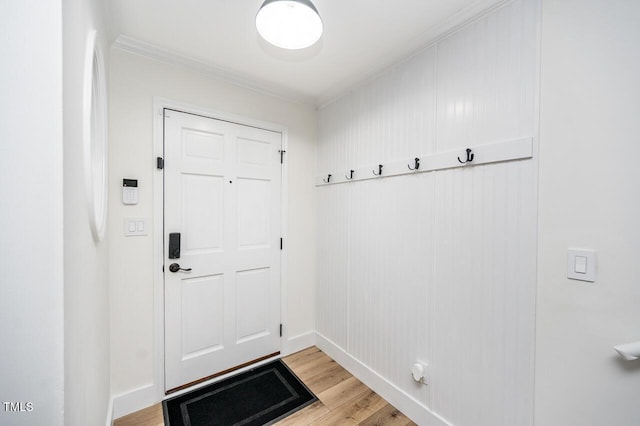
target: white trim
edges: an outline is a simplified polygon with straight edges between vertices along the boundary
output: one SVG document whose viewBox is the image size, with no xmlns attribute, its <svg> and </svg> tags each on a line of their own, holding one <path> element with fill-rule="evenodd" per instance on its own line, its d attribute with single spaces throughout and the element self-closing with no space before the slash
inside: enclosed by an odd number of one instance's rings
<svg viewBox="0 0 640 426">
<path fill-rule="evenodd" d="M 112 397 L 113 404 L 112 415 L 113 420 L 121 417 L 158 403 L 161 399 L 157 399 L 156 384 L 149 384 L 144 386 Z"/>
<path fill-rule="evenodd" d="M 164 225 L 163 214 L 164 192 L 163 172 L 154 167 L 153 180 L 153 214 L 154 218 L 153 233 L 153 245 L 154 285 L 153 289 L 154 297 L 154 357 L 153 361 L 155 402 L 161 401 L 164 394 L 164 276 L 163 272 L 164 258 Z M 163 107 L 166 103 L 154 98 L 153 105 L 153 158 L 149 161 L 153 161 L 158 157 L 164 158 L 163 127 Z M 138 409 L 144 408 L 144 405 L 139 405 Z"/>
<path fill-rule="evenodd" d="M 282 353 L 283 357 L 300 351 L 314 346 L 316 345 L 316 331 L 310 331 L 287 339 L 283 342 Z"/>
<path fill-rule="evenodd" d="M 440 416 L 377 373 L 320 333 L 316 333 L 316 345 L 330 357 L 392 405 L 416 423 L 425 426 L 454 426 Z"/>
<path fill-rule="evenodd" d="M 428 29 L 422 36 L 429 40 L 429 45 L 432 45 L 451 35 L 471 23 L 478 20 L 513 1 L 514 0 L 477 0 L 454 14 L 437 25 Z"/>
<path fill-rule="evenodd" d="M 149 160 L 154 162 L 153 192 L 154 224 L 153 233 L 154 257 L 154 363 L 154 383 L 117 397 L 116 414 L 125 415 L 121 413 L 133 407 L 132 412 L 159 402 L 165 397 L 164 380 L 165 376 L 164 365 L 164 277 L 162 271 L 164 259 L 163 237 L 164 233 L 163 224 L 163 173 L 155 168 L 156 157 L 164 158 L 163 145 L 163 112 L 165 108 L 177 110 L 221 120 L 282 133 L 282 149 L 286 151 L 288 142 L 288 127 L 279 124 L 257 120 L 235 114 L 203 108 L 193 105 L 160 97 L 153 97 L 153 158 Z M 281 281 L 280 285 L 281 311 L 281 322 L 287 318 L 287 276 L 286 271 L 287 263 L 287 249 L 281 251 Z M 282 220 L 281 234 L 286 237 L 287 228 L 286 224 L 288 203 L 288 171 L 286 160 L 284 164 L 281 186 Z M 280 345 L 281 353 L 286 340 L 284 333 Z M 212 381 L 221 380 L 217 378 Z"/>
<path fill-rule="evenodd" d="M 536 229 L 535 248 L 535 264 L 534 277 L 535 289 L 533 305 L 533 314 L 534 320 L 533 327 L 533 331 L 530 344 L 533 349 L 533 357 L 530 368 L 529 374 L 533 377 L 532 384 L 533 388 L 531 410 L 530 414 L 531 424 L 535 425 L 537 418 L 537 398 L 538 394 L 537 389 L 536 367 L 538 360 L 538 347 L 536 339 L 539 330 L 538 325 L 539 320 L 538 315 L 540 288 L 539 284 L 540 272 L 540 237 L 541 233 L 540 218 L 541 214 L 540 191 L 540 131 L 542 83 L 541 84 L 542 68 L 542 16 L 543 0 L 536 2 L 536 34 L 535 38 L 536 46 L 536 56 L 535 61 L 536 67 L 534 89 L 534 118 L 533 153 L 536 158 L 535 179 L 535 188 L 536 196 L 535 203 L 536 207 L 535 214 L 535 225 Z"/>
<path fill-rule="evenodd" d="M 105 424 L 107 426 L 112 426 L 113 424 L 114 416 L 113 418 L 114 411 L 113 407 L 114 403 L 114 398 L 110 397 L 108 404 L 107 410 L 107 414 Z"/>
<path fill-rule="evenodd" d="M 288 204 L 289 206 L 288 193 L 284 184 L 288 182 L 288 140 L 289 134 L 288 129 L 282 129 L 282 135 L 281 150 L 284 151 L 281 172 L 281 237 L 283 240 L 283 246 L 281 252 L 281 260 L 280 271 L 281 280 L 280 295 L 281 299 L 280 314 L 280 322 L 282 325 L 281 348 L 281 353 L 284 352 L 285 345 L 288 340 L 288 254 Z"/>
<path fill-rule="evenodd" d="M 288 134 L 288 127 L 275 123 L 258 120 L 236 114 L 223 111 L 200 107 L 192 104 L 173 100 L 161 97 L 154 97 L 154 118 L 162 118 L 162 109 L 166 108 L 204 116 L 214 119 L 230 122 L 242 125 L 254 127 L 281 133 L 283 134 L 283 141 L 285 134 Z M 162 120 L 160 120 L 160 130 L 162 130 Z M 162 139 L 160 146 L 162 150 Z"/>
<path fill-rule="evenodd" d="M 286 101 L 309 105 L 315 105 L 315 97 L 303 95 L 296 91 L 265 81 L 259 81 L 255 78 L 204 62 L 196 58 L 182 54 L 178 52 L 151 44 L 128 36 L 121 35 L 113 42 L 112 47 L 134 54 L 173 65 L 185 67 L 225 81 L 235 85 Z"/>
<path fill-rule="evenodd" d="M 394 68 L 433 47 L 439 42 L 444 39 L 459 31 L 469 24 L 480 19 L 498 9 L 512 2 L 514 0 L 478 0 L 467 7 L 459 11 L 441 23 L 429 29 L 419 36 L 426 41 L 419 48 L 402 57 L 392 60 L 388 65 L 384 66 L 368 75 L 355 76 L 352 80 L 355 83 L 342 86 L 338 86 L 333 90 L 325 93 L 318 96 L 316 103 L 317 109 L 322 109 L 338 100 L 349 93 L 362 87 L 388 73 L 390 69 Z"/>
</svg>

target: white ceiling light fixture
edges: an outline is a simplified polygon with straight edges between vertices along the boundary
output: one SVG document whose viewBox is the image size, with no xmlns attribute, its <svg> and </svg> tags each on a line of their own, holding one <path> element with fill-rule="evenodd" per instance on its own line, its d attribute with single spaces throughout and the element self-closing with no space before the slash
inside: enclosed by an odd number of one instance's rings
<svg viewBox="0 0 640 426">
<path fill-rule="evenodd" d="M 259 33 L 265 40 L 274 45 L 286 49 L 302 49 L 313 45 L 320 39 L 323 29 L 323 23 L 316 8 L 310 0 L 265 0 L 256 16 L 256 26 Z"/>
</svg>

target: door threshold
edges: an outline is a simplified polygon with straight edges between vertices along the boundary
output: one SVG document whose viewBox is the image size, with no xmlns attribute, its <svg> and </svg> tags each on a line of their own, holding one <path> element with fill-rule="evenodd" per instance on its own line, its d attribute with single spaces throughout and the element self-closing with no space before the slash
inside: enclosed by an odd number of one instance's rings
<svg viewBox="0 0 640 426">
<path fill-rule="evenodd" d="M 165 395 L 172 394 L 199 385 L 235 371 L 243 369 L 247 367 L 278 356 L 280 355 L 280 351 L 252 360 L 236 366 L 219 372 L 214 374 L 171 389 L 165 391 Z"/>
</svg>

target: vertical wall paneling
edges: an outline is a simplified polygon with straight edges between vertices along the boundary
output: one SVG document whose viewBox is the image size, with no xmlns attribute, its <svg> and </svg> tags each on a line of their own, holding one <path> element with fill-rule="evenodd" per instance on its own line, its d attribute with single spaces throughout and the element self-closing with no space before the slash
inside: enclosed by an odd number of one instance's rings
<svg viewBox="0 0 640 426">
<path fill-rule="evenodd" d="M 437 327 L 433 337 L 434 410 L 455 424 L 526 424 L 531 421 L 533 381 L 532 377 L 535 281 L 535 218 L 530 214 L 536 210 L 535 171 L 532 160 L 437 172 L 436 184 L 438 225 L 436 229 L 436 302 L 433 321 L 448 327 Z M 534 109 L 535 8 L 533 2 L 522 1 L 511 3 L 439 43 L 437 68 L 439 79 L 437 89 L 438 149 L 451 149 L 503 139 L 533 135 Z"/>
<path fill-rule="evenodd" d="M 318 245 L 317 330 L 322 336 L 443 420 L 456 425 L 532 425 L 537 159 L 534 155 L 537 136 L 534 127 L 535 109 L 537 2 L 522 0 L 510 3 L 482 17 L 320 110 L 317 176 L 332 174 L 344 182 L 344 174 L 355 167 L 397 162 L 423 155 L 436 160 L 442 155 L 476 145 L 478 152 L 499 153 L 496 142 L 516 141 L 514 160 L 458 168 L 434 167 L 431 172 L 355 181 L 348 184 L 318 186 Z M 427 386 L 415 383 L 408 372 L 416 360 L 427 364 Z"/>
<path fill-rule="evenodd" d="M 329 191 L 319 194 L 318 204 L 319 208 L 318 213 L 319 230 L 323 230 L 318 235 L 318 257 L 323 262 L 318 271 L 317 304 L 326 308 L 317 311 L 317 329 L 322 333 L 330 337 L 341 347 L 346 347 L 347 343 L 348 295 L 348 283 L 349 263 L 347 246 L 348 242 L 347 233 L 347 217 L 342 209 L 332 208 L 338 204 L 343 205 L 346 198 L 346 187 L 331 187 Z"/>
</svg>

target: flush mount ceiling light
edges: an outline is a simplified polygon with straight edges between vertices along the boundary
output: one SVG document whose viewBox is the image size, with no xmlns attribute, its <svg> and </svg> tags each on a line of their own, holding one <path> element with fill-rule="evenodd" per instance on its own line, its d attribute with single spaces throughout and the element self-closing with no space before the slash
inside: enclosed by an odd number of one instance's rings
<svg viewBox="0 0 640 426">
<path fill-rule="evenodd" d="M 259 33 L 265 40 L 274 45 L 286 49 L 300 49 L 308 47 L 317 42 L 322 34 L 323 24 L 316 8 L 310 0 L 265 0 L 258 12 L 256 18 L 256 26 Z"/>
</svg>

